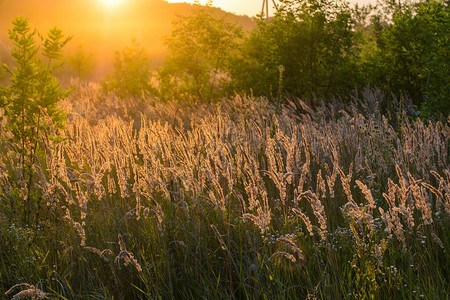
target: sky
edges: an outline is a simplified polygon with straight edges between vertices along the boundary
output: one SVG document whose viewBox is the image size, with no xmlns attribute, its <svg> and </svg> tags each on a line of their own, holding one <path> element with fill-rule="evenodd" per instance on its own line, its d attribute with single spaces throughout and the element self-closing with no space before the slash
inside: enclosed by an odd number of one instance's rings
<svg viewBox="0 0 450 300">
<path fill-rule="evenodd" d="M 218 7 L 224 10 L 230 12 L 242 15 L 245 14 L 250 16 L 254 16 L 261 12 L 262 4 L 262 0 L 213 0 L 212 5 Z M 184 0 L 165 0 L 170 3 L 181 2 L 193 3 L 195 0 L 190 1 Z M 199 2 L 202 4 L 206 4 L 207 0 L 200 0 Z M 271 0 L 269 0 L 271 5 Z"/>
<path fill-rule="evenodd" d="M 218 7 L 224 10 L 230 12 L 242 15 L 254 16 L 257 14 L 261 13 L 262 6 L 263 0 L 213 0 L 212 5 Z M 375 3 L 375 0 L 350 0 L 351 3 L 357 3 L 362 4 Z M 172 3 L 185 2 L 190 3 L 194 3 L 194 0 L 166 0 L 167 2 Z M 200 0 L 199 2 L 204 5 L 207 1 L 207 0 Z M 272 0 L 269 0 L 269 6 L 273 8 Z"/>
</svg>

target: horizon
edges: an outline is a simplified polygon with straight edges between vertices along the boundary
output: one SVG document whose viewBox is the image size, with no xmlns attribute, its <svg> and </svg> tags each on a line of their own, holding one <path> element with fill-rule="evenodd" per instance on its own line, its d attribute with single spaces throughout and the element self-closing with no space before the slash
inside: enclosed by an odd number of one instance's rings
<svg viewBox="0 0 450 300">
<path fill-rule="evenodd" d="M 238 0 L 212 0 L 212 6 L 220 8 L 224 11 L 239 15 L 246 15 L 250 17 L 254 17 L 261 13 L 263 0 L 248 0 L 244 1 Z M 374 4 L 377 0 L 350 0 L 349 3 L 353 5 L 356 4 L 365 5 L 370 4 Z M 165 0 L 166 2 L 171 3 L 181 3 L 194 4 L 195 0 L 190 1 L 188 0 Z M 270 10 L 269 14 L 272 15 L 274 14 L 274 10 L 272 0 L 269 0 L 269 4 Z M 207 0 L 198 1 L 201 5 L 205 5 L 208 1 Z M 123 0 L 121 1 L 127 1 Z"/>
</svg>

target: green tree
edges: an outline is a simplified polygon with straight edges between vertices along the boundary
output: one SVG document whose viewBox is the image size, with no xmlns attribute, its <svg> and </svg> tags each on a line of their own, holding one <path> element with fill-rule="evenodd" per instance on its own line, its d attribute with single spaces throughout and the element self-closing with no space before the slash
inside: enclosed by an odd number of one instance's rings
<svg viewBox="0 0 450 300">
<path fill-rule="evenodd" d="M 447 117 L 450 112 L 450 75 L 449 71 L 450 53 L 449 25 L 450 21 L 449 6 L 442 1 L 428 0 L 408 5 L 398 6 L 394 12 L 391 23 L 385 26 L 381 38 L 380 50 L 374 58 L 377 62 L 381 73 L 385 73 L 389 84 L 389 88 L 393 91 L 404 91 L 412 98 L 414 106 L 421 107 L 424 115 L 443 114 Z"/>
<path fill-rule="evenodd" d="M 68 63 L 69 67 L 80 81 L 85 79 L 93 72 L 95 65 L 95 61 L 94 61 L 92 53 L 86 53 L 82 45 L 79 45 L 76 52 L 68 58 Z"/>
<path fill-rule="evenodd" d="M 160 94 L 164 99 L 172 98 L 185 99 L 191 97 L 205 101 L 209 101 L 225 94 L 228 90 L 230 81 L 229 72 L 231 55 L 237 47 L 238 40 L 242 35 L 241 28 L 224 20 L 213 16 L 204 8 L 200 8 L 192 15 L 179 17 L 173 24 L 174 28 L 167 42 L 169 52 L 159 73 L 160 81 Z"/>
<path fill-rule="evenodd" d="M 144 98 L 147 94 L 152 93 L 153 89 L 151 82 L 152 75 L 150 67 L 150 62 L 148 57 L 145 52 L 144 48 L 134 40 L 131 46 L 123 48 L 122 52 L 116 52 L 113 63 L 114 67 L 112 74 L 107 75 L 105 80 L 102 84 L 105 91 L 116 93 L 121 98 L 126 98 L 130 97 L 135 98 Z"/>
<path fill-rule="evenodd" d="M 41 37 L 40 45 L 36 43 L 35 38 L 38 33 L 30 27 L 28 19 L 18 17 L 13 22 L 13 28 L 9 30 L 9 37 L 13 43 L 11 54 L 15 63 L 13 67 L 4 66 L 10 77 L 10 85 L 0 87 L 0 107 L 4 109 L 7 124 L 5 128 L 11 135 L 1 137 L 8 140 L 20 158 L 20 167 L 22 171 L 22 180 L 27 182 L 27 194 L 23 195 L 26 200 L 26 209 L 27 221 L 29 222 L 31 210 L 31 190 L 33 182 L 33 166 L 39 154 L 45 155 L 45 151 L 41 151 L 41 142 L 49 147 L 51 142 L 59 142 L 59 137 L 53 129 L 60 129 L 64 128 L 65 114 L 58 106 L 59 100 L 68 96 L 68 92 L 63 90 L 57 80 L 52 75 L 53 71 L 60 65 L 56 63 L 62 57 L 62 49 L 71 38 L 64 37 L 62 30 L 55 27 L 49 30 L 47 37 Z"/>
<path fill-rule="evenodd" d="M 450 21 L 448 4 L 438 0 L 429 0 L 412 3 L 408 2 L 395 2 L 386 0 L 374 15 L 372 14 L 370 22 L 364 29 L 364 41 L 361 46 L 361 64 L 362 76 L 368 84 L 381 88 L 388 94 L 406 94 L 411 100 L 416 109 L 420 109 L 420 116 L 435 118 L 442 115 L 446 118 L 450 111 L 450 84 L 450 73 L 448 72 L 450 57 L 449 27 Z M 392 110 L 401 110 L 403 106 L 399 104 L 385 103 Z"/>
<path fill-rule="evenodd" d="M 356 42 L 358 37 L 353 29 L 354 23 L 350 9 L 344 1 L 312 0 L 283 0 L 278 12 L 271 21 L 259 20 L 256 28 L 244 42 L 240 56 L 236 57 L 232 74 L 236 89 L 244 90 L 252 89 L 256 94 L 268 95 L 280 85 L 278 66 L 285 66 L 282 83 L 285 90 L 291 94 L 309 97 L 313 95 L 331 95 L 339 93 L 344 94 L 354 87 L 357 82 L 357 76 L 353 76 L 357 70 L 356 60 L 357 54 Z"/>
</svg>

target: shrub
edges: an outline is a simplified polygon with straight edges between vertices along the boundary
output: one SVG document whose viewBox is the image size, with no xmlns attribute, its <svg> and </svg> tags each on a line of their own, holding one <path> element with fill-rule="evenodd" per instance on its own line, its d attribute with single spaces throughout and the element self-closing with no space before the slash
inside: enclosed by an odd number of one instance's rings
<svg viewBox="0 0 450 300">
<path fill-rule="evenodd" d="M 86 53 L 82 45 L 79 45 L 76 52 L 68 58 L 68 65 L 72 71 L 80 81 L 87 78 L 93 72 L 95 65 L 95 61 L 94 61 L 92 53 Z"/>
<path fill-rule="evenodd" d="M 113 73 L 108 75 L 102 84 L 105 91 L 116 93 L 121 98 L 125 98 L 129 97 L 136 98 L 143 97 L 153 91 L 151 80 L 152 77 L 148 57 L 145 52 L 143 47 L 139 45 L 136 41 L 133 41 L 132 46 L 123 48 L 122 52 L 116 52 L 113 63 L 114 67 Z"/>
</svg>

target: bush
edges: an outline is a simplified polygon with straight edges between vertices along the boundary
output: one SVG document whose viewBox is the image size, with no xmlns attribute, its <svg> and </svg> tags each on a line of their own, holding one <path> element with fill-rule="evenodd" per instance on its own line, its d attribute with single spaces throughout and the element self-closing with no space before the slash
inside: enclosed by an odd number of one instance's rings
<svg viewBox="0 0 450 300">
<path fill-rule="evenodd" d="M 136 98 L 144 98 L 145 95 L 150 93 L 154 90 L 151 84 L 152 73 L 151 73 L 149 60 L 142 46 L 141 46 L 135 41 L 133 41 L 132 46 L 123 48 L 122 52 L 116 52 L 113 63 L 114 67 L 113 73 L 108 75 L 102 84 L 105 91 L 116 93 L 121 98 L 125 98 L 129 97 Z"/>
<path fill-rule="evenodd" d="M 69 67 L 76 76 L 80 81 L 87 78 L 93 72 L 95 65 L 95 61 L 94 61 L 92 53 L 86 53 L 82 45 L 79 46 L 76 52 L 68 58 L 68 63 Z"/>
</svg>

